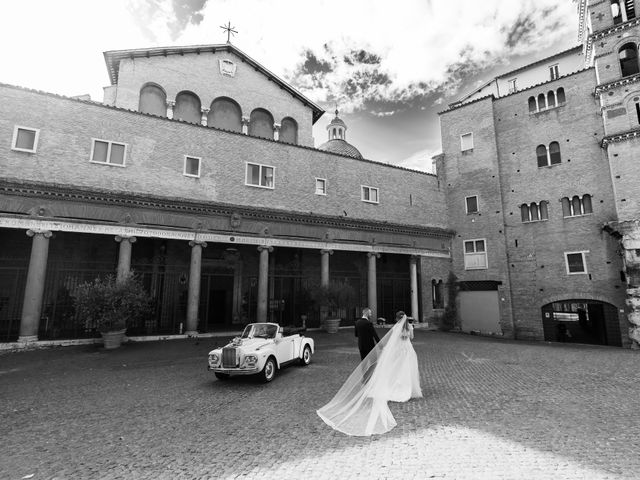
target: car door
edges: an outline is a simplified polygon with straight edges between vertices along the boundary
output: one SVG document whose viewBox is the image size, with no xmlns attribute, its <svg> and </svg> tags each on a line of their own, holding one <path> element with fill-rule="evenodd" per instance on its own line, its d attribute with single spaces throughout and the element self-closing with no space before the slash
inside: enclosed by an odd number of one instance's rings
<svg viewBox="0 0 640 480">
<path fill-rule="evenodd" d="M 276 339 L 276 356 L 279 364 L 292 360 L 294 356 L 294 336 L 283 337 L 281 333 L 278 333 Z"/>
</svg>

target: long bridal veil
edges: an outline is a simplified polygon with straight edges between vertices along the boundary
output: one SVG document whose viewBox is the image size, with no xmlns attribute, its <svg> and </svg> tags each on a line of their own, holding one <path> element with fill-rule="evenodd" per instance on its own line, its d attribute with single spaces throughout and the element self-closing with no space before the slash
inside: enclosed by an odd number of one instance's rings
<svg viewBox="0 0 640 480">
<path fill-rule="evenodd" d="M 396 426 L 396 422 L 387 405 L 388 401 L 405 401 L 410 398 L 398 398 L 394 395 L 399 369 L 403 368 L 403 348 L 412 348 L 406 338 L 407 332 L 404 326 L 408 318 L 404 317 L 401 321 L 397 322 L 352 373 L 330 402 L 316 412 L 331 427 L 348 435 L 357 436 L 366 436 L 385 433 Z"/>
</svg>

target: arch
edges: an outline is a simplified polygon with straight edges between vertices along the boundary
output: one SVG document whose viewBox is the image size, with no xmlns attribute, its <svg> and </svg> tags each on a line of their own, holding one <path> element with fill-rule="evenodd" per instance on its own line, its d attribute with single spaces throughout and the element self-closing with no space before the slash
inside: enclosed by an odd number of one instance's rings
<svg viewBox="0 0 640 480">
<path fill-rule="evenodd" d="M 579 196 L 576 195 L 572 197 L 571 201 L 572 215 L 576 216 L 582 214 L 581 203 Z"/>
<path fill-rule="evenodd" d="M 627 97 L 623 102 L 626 108 L 630 128 L 636 128 L 640 123 L 640 95 L 639 97 L 636 91 Z"/>
<path fill-rule="evenodd" d="M 538 207 L 537 203 L 534 202 L 530 204 L 531 221 L 536 221 L 540 220 Z"/>
<path fill-rule="evenodd" d="M 242 114 L 240 105 L 232 99 L 227 97 L 218 97 L 212 101 L 207 118 L 207 126 L 217 128 L 238 132 L 242 132 Z"/>
<path fill-rule="evenodd" d="M 557 89 L 556 93 L 556 97 L 558 105 L 562 105 L 562 104 L 566 103 L 566 101 L 565 92 L 563 87 L 561 87 Z"/>
<path fill-rule="evenodd" d="M 530 98 L 529 96 L 528 103 L 529 113 L 533 113 L 537 111 L 537 106 L 535 97 L 531 96 Z"/>
<path fill-rule="evenodd" d="M 539 203 L 540 213 L 540 219 L 543 220 L 548 220 L 548 202 L 543 200 Z"/>
<path fill-rule="evenodd" d="M 582 198 L 582 202 L 583 212 L 585 214 L 592 213 L 592 206 L 591 195 L 589 194 L 584 194 Z"/>
<path fill-rule="evenodd" d="M 549 151 L 550 163 L 552 165 L 561 163 L 561 157 L 559 143 L 554 141 L 550 143 L 549 147 Z"/>
<path fill-rule="evenodd" d="M 549 91 L 547 94 L 547 104 L 549 108 L 555 107 L 556 105 L 556 99 L 555 92 L 553 91 Z"/>
<path fill-rule="evenodd" d="M 258 108 L 252 111 L 250 115 L 249 134 L 257 137 L 273 139 L 273 126 L 274 122 L 273 117 L 270 112 L 264 109 Z"/>
<path fill-rule="evenodd" d="M 147 83 L 140 90 L 138 112 L 159 116 L 166 117 L 167 112 L 166 93 L 163 88 L 156 84 L 152 83 Z"/>
<path fill-rule="evenodd" d="M 640 67 L 638 63 L 638 53 L 636 44 L 631 42 L 625 44 L 619 49 L 618 54 L 622 78 L 624 77 L 640 73 Z"/>
<path fill-rule="evenodd" d="M 568 197 L 563 197 L 561 200 L 562 207 L 563 213 L 563 217 L 568 217 L 572 216 L 571 207 L 571 203 Z"/>
<path fill-rule="evenodd" d="M 538 166 L 539 167 L 547 166 L 548 164 L 547 153 L 547 149 L 545 145 L 539 145 L 536 149 L 537 160 Z"/>
<path fill-rule="evenodd" d="M 294 119 L 289 117 L 282 118 L 279 137 L 279 141 L 286 143 L 294 144 L 298 144 L 298 127 L 297 123 Z"/>
<path fill-rule="evenodd" d="M 530 221 L 529 210 L 529 206 L 525 204 L 520 205 L 521 215 L 521 221 L 524 222 L 528 222 Z"/>
<path fill-rule="evenodd" d="M 546 108 L 546 100 L 545 95 L 544 93 L 540 93 L 538 96 L 538 106 L 540 110 L 542 110 Z"/>
<path fill-rule="evenodd" d="M 176 97 L 173 118 L 179 120 L 192 123 L 200 124 L 202 115 L 201 110 L 201 103 L 199 97 L 192 92 L 186 91 L 181 91 Z"/>
<path fill-rule="evenodd" d="M 610 2 L 611 12 L 613 19 L 614 26 L 615 25 L 623 22 L 622 18 L 621 11 L 619 0 L 611 0 Z"/>
</svg>

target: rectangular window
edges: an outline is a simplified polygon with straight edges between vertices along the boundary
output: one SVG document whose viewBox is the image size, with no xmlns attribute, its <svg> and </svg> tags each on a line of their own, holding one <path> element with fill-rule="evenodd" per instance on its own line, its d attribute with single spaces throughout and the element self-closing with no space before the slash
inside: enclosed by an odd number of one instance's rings
<svg viewBox="0 0 640 480">
<path fill-rule="evenodd" d="M 485 239 L 475 239 L 464 241 L 464 265 L 466 270 L 477 269 L 484 269 L 488 268 L 487 255 L 485 245 Z"/>
<path fill-rule="evenodd" d="M 184 160 L 184 167 L 183 174 L 186 176 L 200 178 L 200 172 L 201 158 L 189 156 L 185 155 Z"/>
<path fill-rule="evenodd" d="M 467 133 L 460 136 L 461 140 L 461 151 L 466 151 L 471 150 L 474 148 L 473 143 L 473 133 Z"/>
<path fill-rule="evenodd" d="M 106 164 L 117 166 L 125 166 L 126 144 L 118 143 L 110 141 L 96 139 L 92 139 L 91 162 Z"/>
<path fill-rule="evenodd" d="M 18 151 L 32 153 L 36 152 L 39 135 L 39 129 L 36 129 L 19 126 L 15 126 L 12 141 L 12 149 Z"/>
<path fill-rule="evenodd" d="M 326 179 L 319 178 L 315 178 L 315 194 L 320 195 L 326 195 Z"/>
<path fill-rule="evenodd" d="M 516 83 L 517 79 L 516 78 L 508 80 L 508 93 L 513 93 L 517 91 L 517 87 Z"/>
<path fill-rule="evenodd" d="M 465 198 L 466 206 L 466 210 L 467 214 L 479 213 L 478 212 L 478 197 L 476 196 L 470 196 Z"/>
<path fill-rule="evenodd" d="M 559 66 L 560 65 L 556 64 L 549 67 L 550 73 L 550 79 L 553 80 L 559 78 Z"/>
<path fill-rule="evenodd" d="M 577 274 L 586 274 L 587 272 L 585 254 L 589 251 L 581 251 L 577 252 L 565 252 L 565 257 L 567 272 L 568 275 Z"/>
<path fill-rule="evenodd" d="M 366 186 L 362 186 L 362 195 L 361 199 L 366 202 L 373 203 L 379 203 L 379 195 L 378 188 Z"/>
<path fill-rule="evenodd" d="M 246 176 L 246 185 L 274 189 L 274 179 L 275 167 L 257 164 L 247 163 Z"/>
</svg>

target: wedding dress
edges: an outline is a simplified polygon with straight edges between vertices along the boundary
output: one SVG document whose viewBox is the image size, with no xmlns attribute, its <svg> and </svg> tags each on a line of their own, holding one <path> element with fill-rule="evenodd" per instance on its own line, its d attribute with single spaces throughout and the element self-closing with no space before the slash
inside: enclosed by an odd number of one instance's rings
<svg viewBox="0 0 640 480">
<path fill-rule="evenodd" d="M 363 436 L 386 433 L 396 426 L 396 422 L 388 407 L 387 401 L 405 402 L 412 398 L 422 398 L 420 386 L 417 356 L 410 342 L 413 335 L 413 328 L 406 317 L 396 323 L 352 373 L 330 402 L 316 412 L 332 428 L 348 435 Z"/>
</svg>

